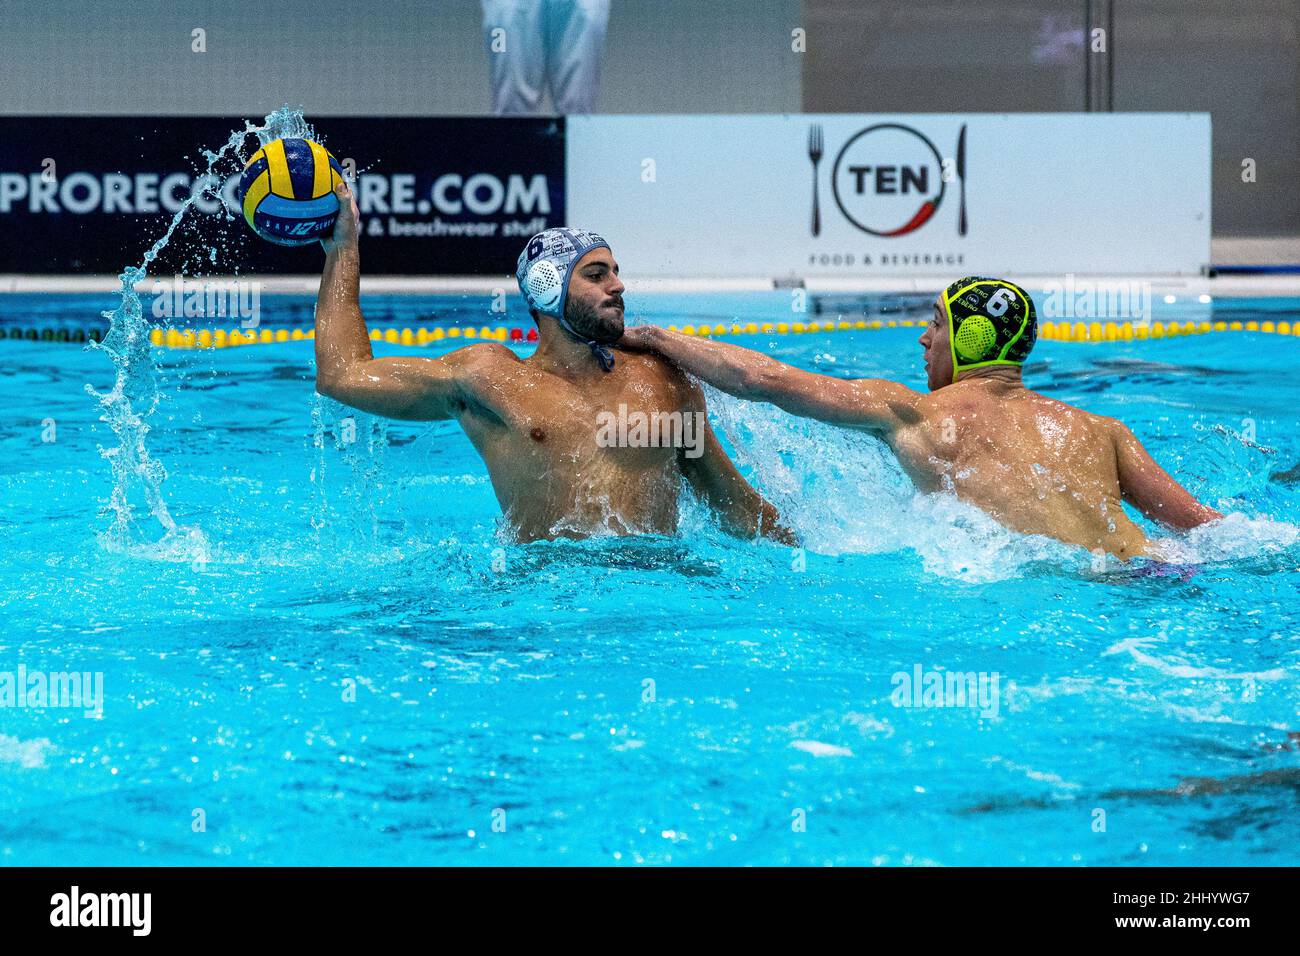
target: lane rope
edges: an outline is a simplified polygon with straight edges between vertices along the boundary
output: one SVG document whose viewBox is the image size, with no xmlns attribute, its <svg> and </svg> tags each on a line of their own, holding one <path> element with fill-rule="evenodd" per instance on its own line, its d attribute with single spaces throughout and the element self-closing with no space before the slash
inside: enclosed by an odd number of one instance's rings
<svg viewBox="0 0 1300 956">
<path fill-rule="evenodd" d="M 1039 328 L 1039 340 L 1081 343 L 1125 342 L 1225 332 L 1252 332 L 1300 336 L 1300 321 L 1204 321 L 1196 322 L 1043 322 Z M 315 328 L 268 327 L 250 330 L 218 328 L 191 329 L 155 328 L 149 332 L 152 346 L 179 350 L 239 347 L 249 345 L 315 340 Z M 833 320 L 806 322 L 764 322 L 669 325 L 667 329 L 696 337 L 809 334 L 905 327 L 923 328 L 929 320 Z M 537 342 L 537 328 L 497 326 L 435 326 L 431 327 L 374 329 L 370 333 L 371 340 L 407 346 L 422 346 L 450 339 L 482 340 L 523 343 Z M 102 340 L 101 330 L 0 327 L 0 340 L 79 343 Z"/>
</svg>

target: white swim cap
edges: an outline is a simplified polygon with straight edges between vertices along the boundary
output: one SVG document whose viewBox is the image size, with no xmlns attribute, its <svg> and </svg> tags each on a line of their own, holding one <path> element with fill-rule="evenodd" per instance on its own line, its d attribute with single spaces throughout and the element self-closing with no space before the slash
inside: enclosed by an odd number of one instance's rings
<svg viewBox="0 0 1300 956">
<path fill-rule="evenodd" d="M 564 278 L 554 263 L 549 259 L 542 258 L 535 261 L 528 267 L 523 286 L 525 294 L 534 308 L 545 313 L 553 313 L 558 309 L 565 290 Z"/>
<path fill-rule="evenodd" d="M 516 276 L 519 286 L 530 308 L 563 320 L 564 305 L 567 294 L 572 268 L 584 255 L 596 248 L 610 248 L 608 243 L 600 236 L 585 230 L 558 227 L 545 230 L 532 237 L 518 258 Z"/>
</svg>

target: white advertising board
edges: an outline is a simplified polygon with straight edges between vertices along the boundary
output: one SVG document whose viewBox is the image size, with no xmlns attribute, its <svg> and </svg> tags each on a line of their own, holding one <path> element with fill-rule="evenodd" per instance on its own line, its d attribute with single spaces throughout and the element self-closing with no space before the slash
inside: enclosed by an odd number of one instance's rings
<svg viewBox="0 0 1300 956">
<path fill-rule="evenodd" d="M 598 232 L 609 240 L 625 274 L 652 277 L 837 278 L 846 280 L 917 276 L 1000 275 L 1198 275 L 1209 262 L 1211 222 L 1211 127 L 1209 114 L 892 114 L 624 116 L 571 117 L 567 120 L 566 197 L 569 224 Z"/>
</svg>

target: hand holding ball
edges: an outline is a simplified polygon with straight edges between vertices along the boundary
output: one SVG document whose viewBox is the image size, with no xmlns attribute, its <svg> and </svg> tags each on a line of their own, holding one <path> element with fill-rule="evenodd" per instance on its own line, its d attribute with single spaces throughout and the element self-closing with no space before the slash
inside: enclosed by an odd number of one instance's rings
<svg viewBox="0 0 1300 956">
<path fill-rule="evenodd" d="M 343 248 L 351 247 L 355 248 L 358 242 L 360 227 L 359 209 L 355 198 L 347 183 L 343 182 L 335 186 L 335 193 L 340 203 L 340 208 L 332 234 L 321 238 L 321 245 L 327 254 Z"/>
<path fill-rule="evenodd" d="M 237 194 L 246 220 L 253 231 L 266 240 L 283 246 L 302 246 L 330 237 L 341 205 L 334 188 L 344 180 L 341 166 L 329 152 L 313 141 L 297 138 L 287 138 L 270 142 L 251 157 L 240 179 Z"/>
</svg>

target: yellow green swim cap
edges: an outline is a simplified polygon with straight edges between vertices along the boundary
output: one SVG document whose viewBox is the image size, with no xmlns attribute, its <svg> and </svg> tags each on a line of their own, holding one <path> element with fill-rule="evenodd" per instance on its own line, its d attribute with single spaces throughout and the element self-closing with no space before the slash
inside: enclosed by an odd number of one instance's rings
<svg viewBox="0 0 1300 956">
<path fill-rule="evenodd" d="M 974 368 L 997 365 L 1022 365 L 1036 340 L 1036 312 L 1031 298 L 1018 286 L 1005 280 L 982 277 L 965 277 L 951 284 L 943 292 L 942 299 L 949 324 L 954 383 L 960 373 Z"/>
</svg>

